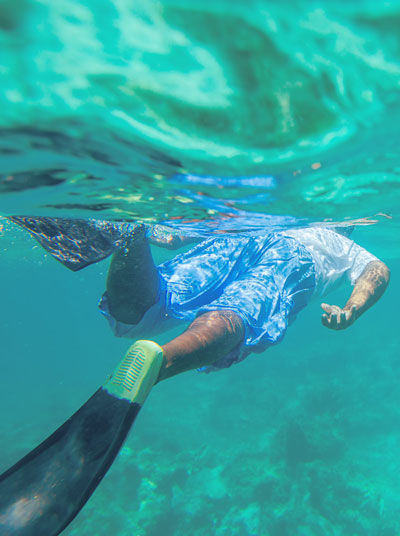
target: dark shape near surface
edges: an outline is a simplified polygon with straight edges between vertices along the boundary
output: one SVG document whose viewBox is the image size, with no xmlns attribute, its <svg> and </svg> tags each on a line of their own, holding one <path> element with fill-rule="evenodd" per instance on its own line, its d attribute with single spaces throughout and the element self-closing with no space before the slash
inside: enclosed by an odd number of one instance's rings
<svg viewBox="0 0 400 536">
<path fill-rule="evenodd" d="M 113 462 L 125 439 L 141 407 L 139 403 L 132 403 L 109 394 L 105 389 L 100 388 L 78 411 L 40 445 L 0 476 L 0 536 L 55 536 L 61 533 L 83 507 Z"/>
<path fill-rule="evenodd" d="M 111 222 L 100 220 L 20 216 L 13 216 L 8 218 L 28 231 L 41 245 L 47 251 L 69 269 L 77 271 L 101 260 L 112 254 L 124 239 L 131 228 L 130 224 L 126 223 Z"/>
</svg>

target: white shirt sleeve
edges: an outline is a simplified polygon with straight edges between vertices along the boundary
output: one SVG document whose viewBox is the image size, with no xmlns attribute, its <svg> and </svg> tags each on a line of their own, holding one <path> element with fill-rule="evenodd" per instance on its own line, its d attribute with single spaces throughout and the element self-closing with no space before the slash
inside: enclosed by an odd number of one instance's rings
<svg viewBox="0 0 400 536">
<path fill-rule="evenodd" d="M 326 228 L 316 227 L 307 227 L 309 228 L 293 229 L 285 231 L 285 235 L 291 236 L 300 242 L 308 249 L 312 256 L 314 261 L 316 277 L 316 286 L 314 294 L 321 297 L 332 291 L 347 280 L 354 286 L 357 280 L 360 276 L 365 268 L 370 262 L 379 260 L 376 257 L 350 239 L 338 233 Z"/>
</svg>

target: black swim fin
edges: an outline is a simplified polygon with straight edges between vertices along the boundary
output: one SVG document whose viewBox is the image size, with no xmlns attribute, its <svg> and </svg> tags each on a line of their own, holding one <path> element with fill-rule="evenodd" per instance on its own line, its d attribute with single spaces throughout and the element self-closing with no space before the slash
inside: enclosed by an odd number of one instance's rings
<svg viewBox="0 0 400 536">
<path fill-rule="evenodd" d="M 113 462 L 125 439 L 140 409 L 158 376 L 162 361 L 162 348 L 150 341 L 138 341 L 130 349 L 110 378 L 79 410 L 48 438 L 8 470 L 0 476 L 0 536 L 56 536 L 72 521 L 90 497 Z"/>
</svg>

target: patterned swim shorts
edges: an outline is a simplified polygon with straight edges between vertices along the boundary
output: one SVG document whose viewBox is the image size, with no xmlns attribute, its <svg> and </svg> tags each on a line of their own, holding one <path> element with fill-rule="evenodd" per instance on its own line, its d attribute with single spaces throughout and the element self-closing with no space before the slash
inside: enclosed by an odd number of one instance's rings
<svg viewBox="0 0 400 536">
<path fill-rule="evenodd" d="M 204 370 L 224 368 L 242 360 L 251 352 L 260 352 L 282 340 L 288 326 L 307 304 L 315 288 L 315 275 L 313 259 L 307 249 L 293 238 L 273 232 L 265 237 L 222 237 L 206 239 L 189 250 L 158 266 L 161 285 L 159 302 L 148 311 L 137 326 L 125 325 L 109 317 L 106 296 L 102 300 L 100 306 L 102 311 L 109 319 L 115 333 L 120 336 L 134 337 L 141 336 L 146 324 L 160 331 L 164 323 L 167 330 L 169 320 L 193 321 L 202 312 L 217 310 L 231 310 L 239 315 L 245 325 L 245 336 L 239 348 Z"/>
</svg>

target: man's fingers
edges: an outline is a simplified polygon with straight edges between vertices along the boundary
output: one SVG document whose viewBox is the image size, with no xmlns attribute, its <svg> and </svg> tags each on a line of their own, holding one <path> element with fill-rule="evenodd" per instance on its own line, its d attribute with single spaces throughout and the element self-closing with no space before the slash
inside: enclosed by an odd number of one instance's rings
<svg viewBox="0 0 400 536">
<path fill-rule="evenodd" d="M 326 313 L 330 314 L 334 314 L 339 315 L 342 310 L 339 306 L 335 305 L 330 305 L 322 302 L 321 307 Z"/>
<path fill-rule="evenodd" d="M 346 316 L 345 312 L 341 310 L 337 311 L 338 310 L 332 310 L 334 311 L 322 315 L 321 320 L 323 325 L 331 329 L 337 330 L 345 327 L 346 320 Z M 332 306 L 332 308 L 336 306 Z"/>
<path fill-rule="evenodd" d="M 323 304 L 322 302 L 321 307 L 325 312 L 330 313 L 331 313 L 332 307 L 331 305 L 324 303 Z"/>
<path fill-rule="evenodd" d="M 356 307 L 354 306 L 349 310 L 344 310 L 338 306 L 334 305 L 329 305 L 325 303 L 322 303 L 321 306 L 326 313 L 322 315 L 321 320 L 323 325 L 331 329 L 337 330 L 341 330 L 347 328 L 355 320 L 352 320 L 352 316 L 356 310 Z"/>
<path fill-rule="evenodd" d="M 330 317 L 330 326 L 332 329 L 336 329 L 337 327 L 337 315 L 333 313 Z"/>
<path fill-rule="evenodd" d="M 328 315 L 324 314 L 323 314 L 321 318 L 322 324 L 327 327 L 329 327 L 329 320 Z"/>
</svg>

